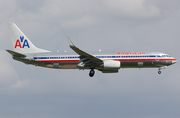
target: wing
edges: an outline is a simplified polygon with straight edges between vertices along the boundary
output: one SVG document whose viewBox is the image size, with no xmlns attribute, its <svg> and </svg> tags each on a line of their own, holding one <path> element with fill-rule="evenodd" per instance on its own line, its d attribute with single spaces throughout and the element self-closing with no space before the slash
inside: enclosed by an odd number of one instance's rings
<svg viewBox="0 0 180 118">
<path fill-rule="evenodd" d="M 80 62 L 84 62 L 80 64 L 79 62 L 80 66 L 81 64 L 87 67 L 95 67 L 101 65 L 103 62 L 104 61 L 94 56 L 83 51 L 75 46 L 69 38 L 68 36 L 67 38 L 68 42 L 71 49 L 73 49 L 79 56 L 80 54 L 79 58 L 80 56 Z"/>
</svg>

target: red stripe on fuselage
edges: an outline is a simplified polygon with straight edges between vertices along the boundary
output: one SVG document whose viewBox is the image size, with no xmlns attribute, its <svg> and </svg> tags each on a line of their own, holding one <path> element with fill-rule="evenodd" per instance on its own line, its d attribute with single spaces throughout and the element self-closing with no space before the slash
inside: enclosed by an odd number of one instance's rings
<svg viewBox="0 0 180 118">
<path fill-rule="evenodd" d="M 147 58 L 143 59 L 129 59 L 131 58 L 127 59 L 121 59 L 123 58 L 119 59 L 104 59 L 107 60 L 122 61 L 159 61 L 157 60 L 162 61 L 176 61 L 178 60 L 171 58 L 173 59 L 162 59 L 158 58 L 152 59 L 145 59 Z M 37 62 L 45 62 L 43 63 L 48 62 L 77 62 L 80 60 L 37 60 Z"/>
</svg>

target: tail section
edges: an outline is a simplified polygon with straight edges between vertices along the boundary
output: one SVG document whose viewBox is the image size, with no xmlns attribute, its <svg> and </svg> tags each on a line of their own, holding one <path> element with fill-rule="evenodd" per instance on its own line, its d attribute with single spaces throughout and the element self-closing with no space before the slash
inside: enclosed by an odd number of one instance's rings
<svg viewBox="0 0 180 118">
<path fill-rule="evenodd" d="M 43 49 L 38 48 L 35 46 L 33 44 L 25 35 L 16 25 L 15 23 L 7 23 L 8 28 L 10 32 L 12 44 L 15 52 L 26 54 L 27 53 L 38 53 L 51 52 Z"/>
</svg>

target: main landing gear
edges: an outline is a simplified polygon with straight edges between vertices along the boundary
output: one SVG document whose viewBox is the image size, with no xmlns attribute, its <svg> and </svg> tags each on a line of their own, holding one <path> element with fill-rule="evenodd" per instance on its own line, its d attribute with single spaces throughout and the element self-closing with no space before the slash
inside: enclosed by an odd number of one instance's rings
<svg viewBox="0 0 180 118">
<path fill-rule="evenodd" d="M 161 70 L 160 72 L 161 69 L 159 68 L 158 74 L 161 74 Z"/>
<path fill-rule="evenodd" d="M 89 76 L 92 77 L 93 77 L 95 73 L 94 68 L 91 68 L 90 73 L 89 71 Z"/>
</svg>

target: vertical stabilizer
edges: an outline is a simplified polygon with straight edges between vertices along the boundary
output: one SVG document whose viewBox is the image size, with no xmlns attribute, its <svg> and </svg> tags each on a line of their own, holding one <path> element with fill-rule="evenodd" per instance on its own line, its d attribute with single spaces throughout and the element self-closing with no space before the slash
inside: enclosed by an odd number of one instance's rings
<svg viewBox="0 0 180 118">
<path fill-rule="evenodd" d="M 37 53 L 50 52 L 50 51 L 38 48 L 34 46 L 32 42 L 28 39 L 22 31 L 17 27 L 15 23 L 9 22 L 11 23 L 7 23 L 8 28 L 10 32 L 11 38 L 12 43 L 14 51 L 17 52 L 25 54 L 28 53 Z"/>
</svg>

